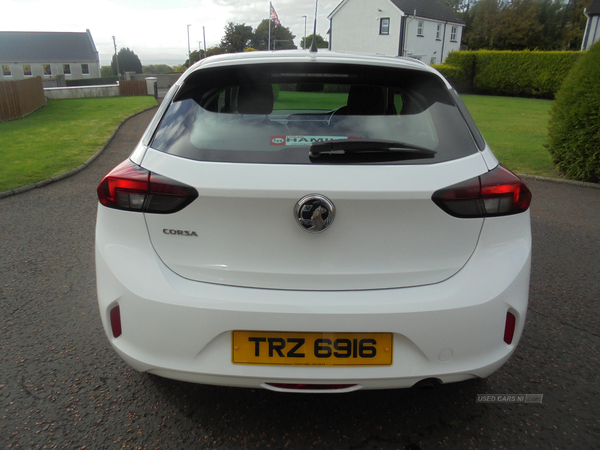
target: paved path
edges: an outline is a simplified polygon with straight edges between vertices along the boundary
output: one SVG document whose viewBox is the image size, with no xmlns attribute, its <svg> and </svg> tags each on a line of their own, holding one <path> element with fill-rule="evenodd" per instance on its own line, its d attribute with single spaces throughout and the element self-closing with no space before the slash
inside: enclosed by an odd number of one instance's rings
<svg viewBox="0 0 600 450">
<path fill-rule="evenodd" d="M 600 304 L 600 190 L 541 181 L 527 181 L 533 193 L 532 218 L 534 253 L 530 307 L 522 343 L 506 365 L 486 380 L 447 385 L 431 390 L 370 391 L 344 395 L 296 395 L 186 384 L 137 373 L 124 364 L 111 349 L 102 330 L 96 307 L 93 244 L 97 200 L 95 190 L 103 176 L 130 153 L 154 112 L 144 113 L 127 122 L 104 152 L 91 166 L 71 178 L 0 201 L 0 448 L 117 449 L 233 449 L 242 448 L 331 449 L 536 448 L 585 449 L 600 448 Z M 476 394 L 543 394 L 543 404 L 476 404 Z"/>
</svg>

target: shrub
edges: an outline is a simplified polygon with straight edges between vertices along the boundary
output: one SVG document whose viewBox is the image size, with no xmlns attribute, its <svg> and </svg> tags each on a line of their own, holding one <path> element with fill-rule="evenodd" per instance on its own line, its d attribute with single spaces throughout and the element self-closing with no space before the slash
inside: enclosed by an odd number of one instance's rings
<svg viewBox="0 0 600 450">
<path fill-rule="evenodd" d="M 432 67 L 439 71 L 450 83 L 458 92 L 465 93 L 471 91 L 471 86 L 468 81 L 468 78 L 464 70 L 460 67 L 453 66 L 448 64 L 442 64 L 438 65 L 432 65 Z"/>
<path fill-rule="evenodd" d="M 560 172 L 571 178 L 583 181 L 600 182 L 600 86 L 598 75 L 600 71 L 600 43 L 596 43 L 575 65 L 565 80 L 557 95 L 550 114 L 548 142 L 548 148 L 556 165 Z"/>
<path fill-rule="evenodd" d="M 480 92 L 522 97 L 553 98 L 572 67 L 581 54 L 576 52 L 504 51 L 499 52 L 485 51 L 479 51 L 477 57 L 476 74 L 473 81 L 474 85 Z"/>
<path fill-rule="evenodd" d="M 454 81 L 453 85 L 459 92 L 468 92 L 473 90 L 473 81 L 475 77 L 475 70 L 477 63 L 477 52 L 451 52 L 446 59 L 444 65 L 454 67 L 457 69 L 449 72 L 450 78 L 448 79 Z"/>
<path fill-rule="evenodd" d="M 66 86 L 88 86 L 101 85 L 116 84 L 118 77 L 114 76 L 109 76 L 111 77 L 91 78 L 71 80 L 66 80 Z"/>
<path fill-rule="evenodd" d="M 503 51 L 482 51 L 470 51 L 452 52 L 446 59 L 444 65 L 434 67 L 442 72 L 459 92 L 472 92 L 484 94 L 524 97 L 553 98 L 576 61 L 582 56 L 582 52 Z"/>
</svg>

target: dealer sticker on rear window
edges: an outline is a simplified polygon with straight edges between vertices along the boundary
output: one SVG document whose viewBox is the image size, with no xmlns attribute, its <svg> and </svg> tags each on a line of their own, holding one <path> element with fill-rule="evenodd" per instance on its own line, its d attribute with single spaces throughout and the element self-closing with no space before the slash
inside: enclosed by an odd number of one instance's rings
<svg viewBox="0 0 600 450">
<path fill-rule="evenodd" d="M 345 136 L 306 136 L 299 135 L 295 136 L 271 136 L 270 145 L 275 146 L 306 146 L 315 143 L 337 140 L 357 139 L 361 139 L 361 137 Z"/>
</svg>

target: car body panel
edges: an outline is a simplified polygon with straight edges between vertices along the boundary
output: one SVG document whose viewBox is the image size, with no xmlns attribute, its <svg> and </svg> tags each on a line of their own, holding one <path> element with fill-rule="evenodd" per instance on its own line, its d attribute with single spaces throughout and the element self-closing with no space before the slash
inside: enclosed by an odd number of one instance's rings
<svg viewBox="0 0 600 450">
<path fill-rule="evenodd" d="M 505 176 L 506 171 L 488 176 L 499 164 L 449 83 L 435 69 L 415 60 L 322 52 L 280 51 L 223 55 L 204 59 L 187 70 L 173 86 L 120 174 L 134 174 L 120 185 L 140 202 L 104 203 L 98 205 L 95 251 L 99 310 L 104 330 L 113 349 L 134 369 L 180 380 L 217 385 L 262 388 L 283 392 L 349 392 L 359 389 L 407 388 L 425 380 L 452 382 L 488 376 L 503 365 L 514 351 L 522 334 L 527 310 L 531 261 L 530 210 L 491 217 L 486 211 L 466 219 L 439 204 L 470 193 L 474 184 L 481 196 L 483 180 Z M 418 151 L 418 141 L 395 144 L 400 157 L 380 156 L 371 160 L 313 157 L 308 146 L 289 148 L 300 157 L 290 162 L 243 160 L 255 148 L 227 148 L 230 129 L 239 147 L 253 126 L 284 126 L 291 134 L 312 120 L 317 130 L 329 130 L 315 139 L 329 140 L 343 129 L 336 120 L 339 109 L 294 112 L 283 108 L 275 113 L 244 113 L 239 100 L 243 84 L 202 88 L 202 71 L 223 68 L 257 67 L 264 64 L 312 68 L 319 65 L 394 69 L 435 84 L 433 93 L 421 91 L 422 104 L 390 82 L 389 71 L 381 80 L 392 106 L 418 106 L 363 119 L 384 129 L 398 117 L 432 116 L 431 124 L 450 109 L 460 110 L 434 137 L 436 156 L 429 158 Z M 260 364 L 234 364 L 234 331 L 246 331 L 253 335 L 273 333 L 311 333 L 315 336 L 336 333 L 384 333 L 393 340 L 391 364 L 374 366 L 282 364 L 265 358 Z M 219 159 L 222 148 L 207 146 L 205 135 L 187 152 L 171 152 L 169 136 L 187 133 L 198 116 L 232 124 L 250 116 L 245 133 L 225 127 L 220 136 L 225 150 L 235 154 L 231 160 Z M 325 196 L 335 207 L 335 217 L 328 228 L 312 234 L 300 226 L 296 204 L 307 195 Z M 170 182 L 195 194 L 181 208 L 170 211 L 143 209 Z M 197 109 L 190 115 L 166 119 L 174 102 L 182 109 L 186 101 Z M 289 138 L 264 132 L 257 152 L 270 153 L 269 140 Z M 375 139 L 346 130 L 343 139 Z M 514 333 L 506 339 L 509 317 L 515 317 Z M 461 138 L 452 141 L 454 123 Z M 111 196 L 108 180 L 102 195 Z M 158 189 L 142 191 L 154 181 Z M 415 158 L 406 157 L 406 151 L 417 151 Z M 489 206 L 496 199 L 486 197 Z"/>
<path fill-rule="evenodd" d="M 331 292 L 287 291 L 271 289 L 248 289 L 187 280 L 175 274 L 161 262 L 155 253 L 148 236 L 135 232 L 145 223 L 141 214 L 128 213 L 125 219 L 120 212 L 100 207 L 98 214 L 99 228 L 96 239 L 98 282 L 101 317 L 111 344 L 126 361 L 137 369 L 188 381 L 216 384 L 257 387 L 269 382 L 356 383 L 365 388 L 408 387 L 423 379 L 435 378 L 445 382 L 487 376 L 503 364 L 514 350 L 521 334 L 526 314 L 531 256 L 531 236 L 521 232 L 529 220 L 528 212 L 520 216 L 516 228 L 512 218 L 487 219 L 475 254 L 462 270 L 442 283 L 411 288 Z M 394 364 L 390 367 L 283 367 L 235 365 L 231 363 L 231 332 L 240 329 L 274 331 L 329 332 L 394 332 Z M 120 304 L 124 333 L 118 338 L 110 337 L 109 312 L 116 303 Z M 502 341 L 505 314 L 509 310 L 517 316 L 517 332 L 511 346 Z M 439 358 L 448 349 L 453 355 L 444 361 Z M 497 248 L 500 244 L 504 258 L 498 258 Z M 164 330 L 169 330 L 169 338 L 165 339 Z"/>
<path fill-rule="evenodd" d="M 487 169 L 480 155 L 442 164 L 417 166 L 315 166 L 207 163 L 186 160 L 149 149 L 143 163 L 146 168 L 194 187 L 199 191 L 201 197 L 182 211 L 168 215 L 146 214 L 146 221 L 153 245 L 162 261 L 176 273 L 190 279 L 221 284 L 280 289 L 333 290 L 369 289 L 401 287 L 435 283 L 451 277 L 466 263 L 476 246 L 483 219 L 465 220 L 451 217 L 430 201 L 435 190 L 484 173 Z M 317 193 L 327 196 L 336 206 L 336 217 L 330 228 L 318 235 L 306 233 L 297 225 L 293 212 L 296 202 L 304 196 Z M 189 231 L 188 235 L 174 234 L 171 230 Z"/>
</svg>

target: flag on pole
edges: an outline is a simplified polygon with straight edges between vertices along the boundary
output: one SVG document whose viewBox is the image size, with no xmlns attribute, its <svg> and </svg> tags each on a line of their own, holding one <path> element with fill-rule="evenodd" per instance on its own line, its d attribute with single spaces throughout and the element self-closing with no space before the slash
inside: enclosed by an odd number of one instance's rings
<svg viewBox="0 0 600 450">
<path fill-rule="evenodd" d="M 277 14 L 271 2 L 270 4 L 270 20 L 271 20 L 276 23 L 275 24 L 276 27 L 280 25 L 280 22 Z"/>
</svg>

